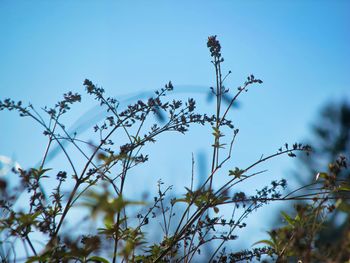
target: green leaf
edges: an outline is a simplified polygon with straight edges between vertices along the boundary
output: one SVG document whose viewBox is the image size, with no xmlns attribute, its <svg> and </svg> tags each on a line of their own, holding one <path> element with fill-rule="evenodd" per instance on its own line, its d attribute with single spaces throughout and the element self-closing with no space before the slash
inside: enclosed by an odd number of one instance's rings
<svg viewBox="0 0 350 263">
<path fill-rule="evenodd" d="M 97 229 L 99 234 L 101 234 L 112 237 L 116 232 L 117 231 L 113 228 L 99 228 Z"/>
<path fill-rule="evenodd" d="M 215 136 L 213 137 L 219 137 L 220 136 L 220 132 L 219 128 L 213 127 L 212 126 L 213 132 L 212 134 Z"/>
<path fill-rule="evenodd" d="M 26 263 L 39 262 L 47 260 L 47 256 L 32 256 L 34 257 L 30 257 L 25 261 Z"/>
<path fill-rule="evenodd" d="M 244 172 L 244 170 L 242 170 L 237 167 L 236 166 L 234 170 L 229 170 L 229 176 L 234 176 L 239 179 Z"/>
<path fill-rule="evenodd" d="M 290 225 L 294 226 L 295 222 L 295 220 L 291 218 L 288 214 L 282 211 L 281 213 L 283 217 L 288 223 Z"/>
<path fill-rule="evenodd" d="M 116 198 L 112 198 L 110 193 L 106 191 L 101 193 L 92 191 L 90 191 L 85 194 L 85 201 L 79 204 L 82 206 L 85 206 L 91 209 L 91 214 L 94 219 L 99 213 L 105 214 L 105 223 L 109 224 L 113 223 L 114 216 L 127 206 L 132 205 L 146 205 L 146 203 L 142 201 L 134 201 L 124 200 L 121 195 Z"/>
<path fill-rule="evenodd" d="M 316 181 L 320 178 L 327 179 L 329 177 L 328 173 L 324 172 L 320 172 L 318 173 L 317 174 L 315 179 Z"/>
<path fill-rule="evenodd" d="M 31 214 L 20 214 L 18 218 L 17 219 L 20 224 L 24 226 L 29 226 L 36 223 L 37 222 L 36 218 L 41 214 L 41 211 L 36 212 Z"/>
<path fill-rule="evenodd" d="M 108 263 L 110 262 L 106 259 L 102 257 L 98 256 L 93 256 L 89 258 L 88 257 L 87 262 L 91 261 L 94 262 Z"/>
<path fill-rule="evenodd" d="M 172 201 L 173 205 L 174 204 L 178 202 L 181 202 L 190 203 L 190 200 L 189 200 L 185 198 L 179 198 Z"/>
<path fill-rule="evenodd" d="M 254 246 L 258 244 L 265 244 L 273 248 L 275 248 L 275 243 L 274 245 L 273 241 L 269 240 L 262 240 L 258 241 L 251 245 Z"/>
<path fill-rule="evenodd" d="M 52 168 L 42 169 L 38 169 L 32 168 L 31 170 L 35 179 L 37 179 L 37 180 L 41 178 L 46 178 L 49 176 L 44 176 L 44 172 L 45 173 L 48 171 L 52 170 Z"/>
<path fill-rule="evenodd" d="M 350 185 L 346 184 L 342 184 L 338 187 L 337 191 L 350 191 Z"/>
<path fill-rule="evenodd" d="M 338 199 L 335 204 L 335 207 L 341 211 L 348 213 L 350 213 L 350 205 L 342 200 L 343 199 Z"/>
</svg>

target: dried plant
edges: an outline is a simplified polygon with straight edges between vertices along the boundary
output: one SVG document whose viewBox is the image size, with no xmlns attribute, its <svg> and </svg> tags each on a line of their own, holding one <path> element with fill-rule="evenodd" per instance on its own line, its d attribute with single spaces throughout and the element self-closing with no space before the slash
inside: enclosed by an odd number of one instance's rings
<svg viewBox="0 0 350 263">
<path fill-rule="evenodd" d="M 304 244 L 310 252 L 312 236 L 320 225 L 318 220 L 330 199 L 335 197 L 334 192 L 348 190 L 347 186 L 338 181 L 336 176 L 320 173 L 324 180 L 286 193 L 287 180 L 273 181 L 252 195 L 241 192 L 232 194 L 232 189 L 243 182 L 254 178 L 265 171 L 257 169 L 261 163 L 282 155 L 296 157 L 297 152 L 311 153 L 310 146 L 297 143 L 284 145 L 269 155 L 263 155 L 246 167 L 229 169 L 228 173 L 222 168 L 230 165 L 234 143 L 239 131 L 228 117 L 230 110 L 240 96 L 252 86 L 263 83 L 251 74 L 231 98 L 224 82 L 231 72 L 223 76 L 221 46 L 216 36 L 210 36 L 207 43 L 215 71 L 215 88 L 211 88 L 212 96 L 216 97 L 215 114 L 197 113 L 195 100 L 191 98 L 184 102 L 180 100 L 166 101 L 166 95 L 174 89 L 171 81 L 146 101 L 140 100 L 123 110 L 119 109 L 118 100 L 105 95 L 105 90 L 89 80 L 84 81 L 85 91 L 106 109 L 106 117 L 103 122 L 92 127 L 98 139 L 98 144 L 83 140 L 76 134 L 70 134 L 61 120 L 74 104 L 81 101 L 81 94 L 69 92 L 53 108 L 43 108 L 45 116 L 40 115 L 33 105 L 23 106 L 22 102 L 6 99 L 0 102 L 0 110 L 15 110 L 23 117 L 30 117 L 40 124 L 48 141 L 40 166 L 29 169 L 12 169 L 22 182 L 14 189 L 10 189 L 5 182 L 0 184 L 1 189 L 0 254 L 3 263 L 16 259 L 16 251 L 28 248 L 26 262 L 53 262 L 189 262 L 198 261 L 202 251 L 210 244 L 213 249 L 209 257 L 203 260 L 213 262 L 233 262 L 260 259 L 265 255 L 282 259 L 303 239 L 294 239 L 305 233 L 297 232 L 297 219 L 292 219 L 285 213 L 285 219 L 294 226 L 293 233 L 290 229 L 271 232 L 272 241 L 259 241 L 269 246 L 241 251 L 230 251 L 230 241 L 239 239 L 238 229 L 246 227 L 245 219 L 255 210 L 274 201 L 311 200 L 312 208 L 299 209 L 298 213 L 307 215 L 305 221 L 312 226 Z M 192 125 L 206 125 L 212 127 L 213 136 L 211 168 L 205 181 L 196 189 L 193 184 L 194 171 L 191 182 L 183 195 L 173 197 L 171 186 L 166 187 L 162 181 L 158 182 L 157 194 L 151 204 L 142 200 L 130 200 L 125 197 L 125 185 L 132 182 L 126 180 L 134 167 L 147 162 L 149 156 L 144 153 L 145 146 L 156 141 L 160 134 L 171 132 L 186 133 Z M 94 222 L 101 227 L 88 230 L 72 224 L 72 209 L 89 208 L 89 216 L 82 218 L 83 222 Z M 69 168 L 65 165 L 54 169 L 47 166 L 47 157 L 53 145 L 59 146 L 67 161 Z M 163 237 L 160 242 L 154 241 L 148 231 L 152 222 L 159 222 Z M 27 204 L 19 210 L 16 205 L 22 192 L 28 194 Z M 221 207 L 231 207 L 231 214 L 221 213 Z M 158 116 L 160 123 L 152 123 L 152 115 Z M 218 175 L 226 180 L 221 184 L 216 179 Z M 77 155 L 84 160 L 83 165 L 75 159 Z M 40 244 L 34 241 L 38 236 L 43 240 Z M 48 180 L 55 183 L 54 187 L 49 187 Z M 223 137 L 228 134 L 232 137 L 226 141 Z M 344 158 L 339 166 L 346 167 Z M 68 142 L 71 147 L 67 148 L 63 142 Z M 227 106 L 222 102 L 230 98 Z M 73 226 L 74 236 L 70 231 Z M 309 190 L 312 185 L 317 187 Z"/>
</svg>

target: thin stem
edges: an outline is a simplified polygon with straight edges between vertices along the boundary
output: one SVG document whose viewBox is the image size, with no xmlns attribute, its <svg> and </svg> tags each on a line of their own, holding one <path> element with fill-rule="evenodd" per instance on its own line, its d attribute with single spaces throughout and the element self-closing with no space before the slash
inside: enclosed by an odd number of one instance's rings
<svg viewBox="0 0 350 263">
<path fill-rule="evenodd" d="M 230 236 L 236 228 L 241 222 L 244 218 L 246 218 L 249 214 L 250 213 L 257 208 L 257 205 L 254 204 L 251 204 L 242 214 L 235 225 L 232 227 L 227 235 L 228 236 Z M 217 253 L 221 248 L 226 241 L 227 240 L 223 240 L 220 244 L 216 249 L 212 255 L 208 262 L 211 262 L 214 258 Z M 255 208 L 251 208 L 254 206 L 255 205 Z"/>
<path fill-rule="evenodd" d="M 167 228 L 167 223 L 165 215 L 165 211 L 163 202 L 163 198 L 160 188 L 160 184 L 159 186 L 159 190 L 158 194 L 159 193 L 161 208 L 163 218 L 164 228 L 165 235 L 166 239 L 168 236 L 168 231 L 167 233 L 168 226 Z"/>
<path fill-rule="evenodd" d="M 57 226 L 56 230 L 52 238 L 51 237 L 51 241 L 56 237 L 65 218 L 71 205 L 71 203 L 80 185 L 87 178 L 83 178 L 84 175 L 90 164 L 97 153 L 106 140 L 110 137 L 119 126 L 117 124 L 109 133 L 105 138 L 105 139 L 101 141 L 99 145 L 94 151 L 85 165 L 81 173 L 79 178 L 77 178 L 76 183 L 70 195 L 66 205 L 59 222 Z"/>
<path fill-rule="evenodd" d="M 218 64 L 220 63 L 219 59 L 215 55 L 213 63 L 215 67 L 216 87 L 216 120 L 215 131 L 213 149 L 212 160 L 212 164 L 211 171 L 213 172 L 215 168 L 215 163 L 216 163 L 218 159 L 217 160 L 219 149 L 219 133 L 218 135 L 220 112 L 220 99 L 221 95 L 219 75 L 219 69 Z M 209 181 L 209 189 L 213 188 L 212 187 L 212 182 L 213 178 L 211 177 Z"/>
<path fill-rule="evenodd" d="M 259 164 L 277 156 L 284 155 L 282 154 L 290 153 L 296 151 L 304 151 L 301 149 L 291 149 L 279 152 L 272 154 L 264 158 L 262 157 L 258 160 L 243 170 L 242 169 L 242 174 L 244 174 L 245 173 Z M 215 193 L 215 195 L 225 191 L 227 190 L 227 186 L 231 184 L 236 178 L 235 176 L 234 178 L 230 180 L 226 183 L 218 190 Z M 251 177 L 246 177 L 242 179 L 241 178 L 240 182 L 246 180 L 250 178 Z"/>
<path fill-rule="evenodd" d="M 35 256 L 37 256 L 36 250 L 35 249 L 33 245 L 28 236 L 27 234 L 25 238 L 31 249 Z"/>
</svg>

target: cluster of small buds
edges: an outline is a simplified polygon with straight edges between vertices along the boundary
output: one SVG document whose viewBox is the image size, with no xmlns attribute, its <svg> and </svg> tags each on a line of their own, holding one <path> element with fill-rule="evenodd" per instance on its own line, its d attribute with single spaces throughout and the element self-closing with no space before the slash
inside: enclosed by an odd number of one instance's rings
<svg viewBox="0 0 350 263">
<path fill-rule="evenodd" d="M 207 47 L 209 48 L 210 52 L 212 57 L 220 58 L 221 56 L 221 46 L 219 42 L 216 38 L 218 36 L 214 35 L 216 36 L 212 36 L 208 37 Z"/>
</svg>

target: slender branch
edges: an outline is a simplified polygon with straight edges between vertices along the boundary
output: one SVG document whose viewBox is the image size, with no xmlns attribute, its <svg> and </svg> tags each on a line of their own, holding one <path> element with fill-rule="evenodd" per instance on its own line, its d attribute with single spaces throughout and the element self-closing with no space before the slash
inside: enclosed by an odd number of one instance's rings
<svg viewBox="0 0 350 263">
<path fill-rule="evenodd" d="M 25 238 L 31 249 L 35 256 L 37 256 L 37 253 L 33 245 L 28 236 L 27 234 L 25 237 Z"/>
<path fill-rule="evenodd" d="M 70 195 L 59 222 L 52 238 L 51 237 L 51 241 L 56 237 L 65 218 L 71 205 L 71 203 L 80 185 L 84 180 L 84 178 L 83 177 L 85 173 L 96 154 L 104 143 L 104 141 L 108 139 L 114 132 L 119 126 L 117 124 L 109 133 L 105 138 L 105 139 L 101 141 L 99 145 L 94 151 L 85 165 L 80 175 L 77 179 L 74 187 Z"/>
</svg>

